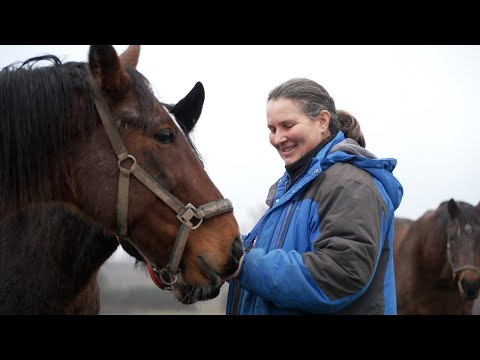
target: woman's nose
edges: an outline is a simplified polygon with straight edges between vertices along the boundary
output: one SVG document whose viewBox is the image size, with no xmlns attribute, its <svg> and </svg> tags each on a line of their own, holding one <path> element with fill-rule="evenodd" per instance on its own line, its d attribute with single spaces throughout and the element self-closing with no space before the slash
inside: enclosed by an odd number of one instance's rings
<svg viewBox="0 0 480 360">
<path fill-rule="evenodd" d="M 277 132 L 274 137 L 274 144 L 277 145 L 282 143 L 286 141 L 286 137 L 284 133 Z"/>
</svg>

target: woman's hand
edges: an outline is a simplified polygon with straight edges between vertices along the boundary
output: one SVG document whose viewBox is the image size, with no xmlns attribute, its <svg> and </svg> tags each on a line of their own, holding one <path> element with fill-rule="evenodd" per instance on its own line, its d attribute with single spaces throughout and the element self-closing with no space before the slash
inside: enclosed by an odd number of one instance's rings
<svg viewBox="0 0 480 360">
<path fill-rule="evenodd" d="M 234 274 L 233 274 L 231 278 L 234 279 L 237 277 L 240 272 L 244 257 L 244 256 L 243 254 L 240 260 L 239 259 L 239 264 L 237 269 Z"/>
</svg>

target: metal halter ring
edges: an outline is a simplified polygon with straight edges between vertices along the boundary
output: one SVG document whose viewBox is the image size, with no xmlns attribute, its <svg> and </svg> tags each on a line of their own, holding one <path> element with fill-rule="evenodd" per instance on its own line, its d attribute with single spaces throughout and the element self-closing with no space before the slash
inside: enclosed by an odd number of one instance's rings
<svg viewBox="0 0 480 360">
<path fill-rule="evenodd" d="M 179 273 L 180 271 L 174 274 L 170 273 L 165 267 L 159 271 L 155 269 L 154 271 L 157 272 L 163 284 L 167 286 L 170 286 L 176 283 L 178 279 Z M 164 275 L 165 273 L 168 275 L 169 281 L 165 280 Z"/>
<path fill-rule="evenodd" d="M 118 167 L 121 172 L 128 174 L 130 174 L 130 173 L 132 169 L 137 163 L 137 161 L 135 157 L 131 155 L 128 155 L 126 158 L 118 160 Z M 122 163 L 130 158 L 133 162 L 129 169 L 122 167 Z"/>
</svg>

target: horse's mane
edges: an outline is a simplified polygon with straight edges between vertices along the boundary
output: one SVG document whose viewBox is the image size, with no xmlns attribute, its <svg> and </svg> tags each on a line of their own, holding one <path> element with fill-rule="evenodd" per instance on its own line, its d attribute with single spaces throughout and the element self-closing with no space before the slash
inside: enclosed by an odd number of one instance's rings
<svg viewBox="0 0 480 360">
<path fill-rule="evenodd" d="M 66 171 L 68 158 L 64 151 L 74 137 L 80 136 L 85 139 L 93 133 L 98 118 L 94 107 L 89 70 L 86 63 L 70 62 L 64 64 L 53 54 L 28 59 L 24 62 L 10 65 L 0 70 L 0 213 L 14 209 L 28 202 L 49 200 L 53 190 L 68 191 L 63 188 L 72 182 L 68 180 L 69 175 Z M 139 110 L 140 116 L 127 121 L 138 127 L 147 129 L 153 108 L 153 98 L 150 84 L 142 75 L 126 64 L 126 70 L 132 79 L 133 87 L 140 105 Z M 41 67 L 36 65 L 41 61 L 49 61 L 52 65 Z"/>
</svg>

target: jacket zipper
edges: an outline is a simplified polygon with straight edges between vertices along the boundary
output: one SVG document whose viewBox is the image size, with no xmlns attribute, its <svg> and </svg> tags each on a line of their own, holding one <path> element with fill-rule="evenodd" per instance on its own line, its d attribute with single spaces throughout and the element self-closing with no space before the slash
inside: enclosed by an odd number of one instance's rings
<svg viewBox="0 0 480 360">
<path fill-rule="evenodd" d="M 284 242 L 286 233 L 288 229 L 289 223 L 293 214 L 294 206 L 295 208 L 296 201 L 289 205 L 289 207 L 287 211 L 287 214 L 284 220 L 282 225 L 282 229 L 279 233 L 279 235 L 275 243 L 274 249 L 278 249 L 282 247 Z"/>
</svg>

